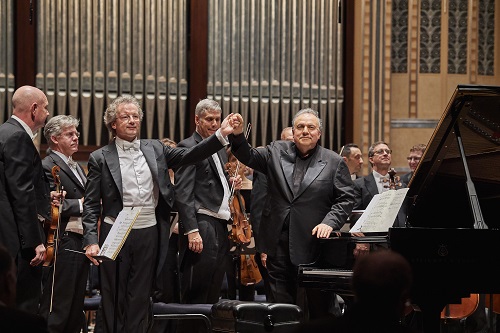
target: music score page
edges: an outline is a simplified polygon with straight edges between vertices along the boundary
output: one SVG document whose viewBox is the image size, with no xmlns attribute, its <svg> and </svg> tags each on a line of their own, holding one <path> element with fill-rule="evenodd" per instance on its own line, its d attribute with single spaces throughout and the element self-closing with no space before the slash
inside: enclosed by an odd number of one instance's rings
<svg viewBox="0 0 500 333">
<path fill-rule="evenodd" d="M 393 226 L 396 217 L 409 189 L 408 187 L 396 190 L 389 190 L 374 196 L 367 207 L 364 212 L 351 229 L 350 232 L 387 232 L 389 228 Z"/>
<path fill-rule="evenodd" d="M 121 211 L 114 222 L 112 227 L 105 240 L 97 257 L 101 257 L 110 259 L 115 260 L 127 238 L 131 230 L 133 225 L 139 214 L 143 206 L 137 207 L 127 208 Z"/>
</svg>

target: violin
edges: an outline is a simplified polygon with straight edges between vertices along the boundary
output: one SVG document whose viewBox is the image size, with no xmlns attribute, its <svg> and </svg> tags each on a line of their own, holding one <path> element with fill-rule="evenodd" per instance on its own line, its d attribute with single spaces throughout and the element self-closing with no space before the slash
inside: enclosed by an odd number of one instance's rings
<svg viewBox="0 0 500 333">
<path fill-rule="evenodd" d="M 249 244 L 251 240 L 252 232 L 249 219 L 245 207 L 245 201 L 239 190 L 235 190 L 235 183 L 232 182 L 229 200 L 229 208 L 230 208 L 232 224 L 231 231 L 229 238 L 237 244 Z M 235 177 L 238 175 L 243 178 L 244 167 L 241 167 L 241 164 L 229 150 L 228 152 L 228 161 L 225 165 L 226 170 L 230 176 Z M 247 139 L 251 128 L 251 124 L 248 124 L 245 134 L 245 138 Z"/>
<path fill-rule="evenodd" d="M 56 190 L 60 195 L 59 206 L 52 204 L 51 207 L 51 220 L 50 224 L 46 223 L 44 227 L 47 237 L 46 256 L 44 266 L 51 266 L 55 260 L 55 258 L 57 251 L 57 242 L 59 230 L 60 218 L 60 213 L 59 211 L 62 204 L 62 189 L 59 175 L 60 167 L 56 165 L 52 167 L 51 174 L 52 174 Z"/>
<path fill-rule="evenodd" d="M 259 270 L 253 254 L 249 255 L 240 255 L 240 283 L 245 286 L 253 285 L 259 283 L 262 279 L 262 277 Z"/>
<path fill-rule="evenodd" d="M 234 190 L 234 182 L 231 188 L 231 194 L 229 198 L 229 206 L 231 214 L 231 221 L 232 219 L 230 239 L 236 243 L 241 244 L 246 244 L 250 243 L 252 234 L 249 220 L 245 206 L 245 201 L 239 190 Z M 225 166 L 226 170 L 232 177 L 236 177 L 239 173 L 239 169 L 243 170 L 243 168 L 239 168 L 239 161 L 235 162 L 228 162 Z M 230 152 L 229 156 L 233 156 Z"/>
<path fill-rule="evenodd" d="M 58 205 L 51 204 L 51 221 L 50 225 L 45 225 L 47 235 L 46 258 L 43 266 L 53 266 L 52 275 L 52 287 L 51 291 L 49 313 L 52 313 L 53 305 L 54 286 L 55 278 L 57 257 L 58 245 L 59 229 L 61 216 L 60 213 L 60 209 L 62 208 L 63 196 L 63 186 L 62 188 L 59 175 L 60 167 L 56 165 L 52 167 L 51 174 L 52 174 L 57 193 L 59 194 L 59 200 Z"/>
</svg>

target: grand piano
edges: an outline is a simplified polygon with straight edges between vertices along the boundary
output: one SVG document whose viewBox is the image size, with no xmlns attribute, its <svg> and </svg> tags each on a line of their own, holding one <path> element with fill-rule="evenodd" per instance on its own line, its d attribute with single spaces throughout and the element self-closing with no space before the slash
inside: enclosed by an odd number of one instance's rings
<svg viewBox="0 0 500 333">
<path fill-rule="evenodd" d="M 411 264 L 414 277 L 412 300 L 422 311 L 424 333 L 440 332 L 440 313 L 446 304 L 456 303 L 473 293 L 491 294 L 500 292 L 500 92 L 500 87 L 469 85 L 458 85 L 429 142 L 419 165 L 410 181 L 407 196 L 408 210 L 406 228 L 390 228 L 387 235 L 376 235 L 367 241 L 375 243 L 386 240 L 391 249 L 402 254 Z M 306 287 L 315 287 L 333 290 L 343 296 L 352 296 L 350 289 L 351 271 L 354 260 L 350 254 L 354 246 L 347 237 L 324 239 L 322 254 L 314 264 L 299 266 L 299 285 Z M 365 239 L 353 238 L 353 242 L 365 242 Z M 345 253 L 339 260 L 339 251 Z"/>
<path fill-rule="evenodd" d="M 469 85 L 458 85 L 442 117 L 410 182 L 407 197 L 409 203 L 406 228 L 389 228 L 389 246 L 407 258 L 413 268 L 414 282 L 412 301 L 422 309 L 424 332 L 439 332 L 440 312 L 447 303 L 460 303 L 460 298 L 467 297 L 472 293 L 500 293 L 500 148 L 500 87 Z"/>
</svg>

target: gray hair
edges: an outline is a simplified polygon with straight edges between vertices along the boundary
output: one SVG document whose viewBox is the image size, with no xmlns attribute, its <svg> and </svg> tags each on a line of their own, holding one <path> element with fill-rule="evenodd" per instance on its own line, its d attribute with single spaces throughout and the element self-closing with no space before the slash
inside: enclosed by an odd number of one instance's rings
<svg viewBox="0 0 500 333">
<path fill-rule="evenodd" d="M 139 120 L 142 121 L 143 117 L 143 112 L 139 102 L 136 98 L 131 95 L 124 94 L 116 98 L 107 108 L 104 115 L 104 122 L 109 131 L 115 136 L 116 134 L 116 130 L 112 128 L 112 124 L 116 121 L 116 115 L 118 107 L 123 104 L 132 104 L 136 106 L 138 110 L 139 114 Z"/>
<path fill-rule="evenodd" d="M 311 114 L 315 116 L 318 120 L 319 128 L 320 132 L 322 132 L 322 121 L 319 117 L 319 116 L 318 112 L 310 108 L 300 110 L 293 118 L 292 121 L 292 127 L 295 127 L 295 122 L 297 117 L 303 114 Z"/>
<path fill-rule="evenodd" d="M 222 113 L 222 110 L 220 106 L 216 101 L 209 99 L 202 99 L 196 106 L 195 111 L 195 115 L 199 116 L 205 112 L 210 110 L 217 111 L 221 113 Z"/>
<path fill-rule="evenodd" d="M 46 124 L 44 128 L 44 136 L 49 144 L 50 146 L 52 143 L 51 136 L 58 136 L 67 128 L 73 126 L 76 128 L 79 126 L 79 120 L 70 115 L 59 115 L 51 118 Z"/>
</svg>

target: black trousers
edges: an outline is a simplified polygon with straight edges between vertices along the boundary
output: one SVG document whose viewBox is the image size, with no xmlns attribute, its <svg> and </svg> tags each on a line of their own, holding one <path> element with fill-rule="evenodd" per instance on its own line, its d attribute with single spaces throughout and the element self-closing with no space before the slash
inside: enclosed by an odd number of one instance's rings
<svg viewBox="0 0 500 333">
<path fill-rule="evenodd" d="M 35 252 L 33 248 L 29 248 L 25 249 L 21 249 L 18 254 L 15 261 L 17 266 L 16 303 L 18 309 L 34 314 L 37 314 L 39 310 L 39 305 L 42 288 L 42 265 L 36 266 L 34 267 L 30 265 L 30 261 L 35 257 Z"/>
<path fill-rule="evenodd" d="M 44 267 L 44 285 L 40 309 L 40 314 L 47 319 L 49 331 L 53 333 L 57 332 L 66 333 L 80 333 L 84 321 L 82 317 L 87 278 L 90 262 L 84 254 L 67 251 L 67 249 L 78 251 L 82 251 L 82 235 L 70 232 L 64 232 L 61 238 L 58 246 L 57 257 L 55 263 L 55 274 L 53 274 L 54 270 L 54 264 L 50 267 Z M 51 294 L 52 292 L 52 312 L 50 312 Z"/>
<path fill-rule="evenodd" d="M 277 251 L 275 256 L 268 256 L 267 263 L 269 278 L 269 285 L 272 297 L 272 302 L 279 303 L 286 303 L 299 305 L 310 319 L 314 319 L 324 317 L 332 313 L 336 315 L 340 315 L 340 310 L 335 294 L 329 291 L 323 291 L 319 289 L 308 288 L 306 289 L 298 288 L 298 267 L 291 262 L 289 252 L 289 236 L 288 229 L 283 229 L 280 238 Z"/>
<path fill-rule="evenodd" d="M 199 230 L 201 236 L 203 240 L 203 249 L 201 253 L 197 254 L 187 248 L 181 266 L 181 299 L 183 303 L 193 304 L 200 303 L 216 303 L 219 299 L 223 280 L 227 264 L 227 260 L 231 260 L 228 254 L 229 248 L 227 222 L 219 219 L 202 214 L 197 214 Z M 203 328 L 198 321 L 192 321 L 182 320 L 178 322 L 177 333 L 187 333 L 202 332 Z"/>
<path fill-rule="evenodd" d="M 181 264 L 181 297 L 183 303 L 216 303 L 219 299 L 221 287 L 226 267 L 226 260 L 228 260 L 229 242 L 228 237 L 227 222 L 213 217 L 202 214 L 197 214 L 199 229 L 200 234 L 203 240 L 203 250 L 199 254 L 187 249 Z"/>
<path fill-rule="evenodd" d="M 126 332 L 135 333 L 146 332 L 149 324 L 150 306 L 150 299 L 152 292 L 158 248 L 158 236 L 157 226 L 142 229 L 132 229 L 117 258 L 119 266 L 119 276 L 118 287 L 115 282 L 117 261 L 105 261 L 100 264 L 102 301 L 101 301 L 103 328 L 104 333 L 113 332 L 114 317 L 116 316 L 117 324 L 117 332 Z M 111 224 L 101 223 L 101 244 L 111 228 Z M 118 300 L 115 314 L 115 295 L 118 291 Z"/>
</svg>

